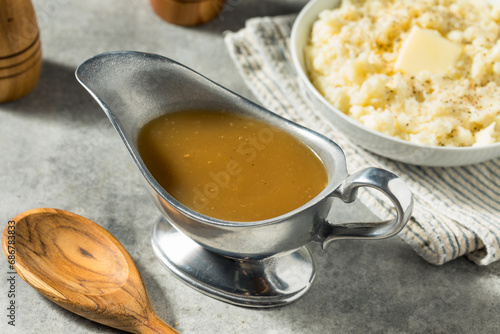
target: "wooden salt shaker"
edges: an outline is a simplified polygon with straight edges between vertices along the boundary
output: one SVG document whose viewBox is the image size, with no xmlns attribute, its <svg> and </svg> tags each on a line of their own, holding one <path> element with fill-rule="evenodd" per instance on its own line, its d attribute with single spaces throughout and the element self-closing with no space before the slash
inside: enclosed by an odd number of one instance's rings
<svg viewBox="0 0 500 334">
<path fill-rule="evenodd" d="M 188 26 L 194 26 L 207 23 L 218 16 L 225 4 L 225 0 L 150 0 L 151 6 L 156 14 L 164 20 L 177 25 Z"/>
<path fill-rule="evenodd" d="M 31 0 L 0 0 L 0 103 L 12 101 L 19 99 L 29 93 L 37 84 L 41 69 L 42 61 L 41 45 L 39 31 L 34 9 Z"/>
</svg>

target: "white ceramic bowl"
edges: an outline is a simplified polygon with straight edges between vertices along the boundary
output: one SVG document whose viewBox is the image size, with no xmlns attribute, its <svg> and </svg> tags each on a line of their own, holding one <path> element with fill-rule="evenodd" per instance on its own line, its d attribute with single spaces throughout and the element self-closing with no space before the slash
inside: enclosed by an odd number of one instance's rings
<svg viewBox="0 0 500 334">
<path fill-rule="evenodd" d="M 306 96 L 317 110 L 340 131 L 344 132 L 347 137 L 354 143 L 372 152 L 388 158 L 411 164 L 426 166 L 459 166 L 477 163 L 500 157 L 500 143 L 475 147 L 441 147 L 417 144 L 395 138 L 373 130 L 352 119 L 330 104 L 316 89 L 308 79 L 304 59 L 304 48 L 307 42 L 313 22 L 317 19 L 319 13 L 325 9 L 331 9 L 339 6 L 341 0 L 312 0 L 302 9 L 295 22 L 292 30 L 290 44 L 293 63 L 297 71 Z"/>
</svg>

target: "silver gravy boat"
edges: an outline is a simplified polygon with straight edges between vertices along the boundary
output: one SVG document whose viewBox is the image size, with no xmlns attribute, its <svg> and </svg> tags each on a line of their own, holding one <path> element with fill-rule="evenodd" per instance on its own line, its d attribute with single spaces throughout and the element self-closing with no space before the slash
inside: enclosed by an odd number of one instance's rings
<svg viewBox="0 0 500 334">
<path fill-rule="evenodd" d="M 376 168 L 369 168 L 348 176 L 344 153 L 336 143 L 321 135 L 287 120 L 239 96 L 175 61 L 153 54 L 126 51 L 100 54 L 82 63 L 76 71 L 77 79 L 97 101 L 122 139 L 142 175 L 148 190 L 163 216 L 153 227 L 152 246 L 159 260 L 177 276 L 196 289 L 215 298 L 237 305 L 252 307 L 268 307 L 285 305 L 301 297 L 311 287 L 316 271 L 312 256 L 306 245 L 312 241 L 320 242 L 324 248 L 331 240 L 351 238 L 378 239 L 390 237 L 398 233 L 410 218 L 413 202 L 410 190 L 398 177 L 388 171 Z M 250 222 L 235 222 L 216 219 L 198 213 L 181 204 L 162 188 L 149 172 L 137 150 L 137 136 L 143 125 L 164 113 L 191 109 L 216 110 L 222 109 L 253 116 L 290 133 L 307 145 L 319 156 L 327 169 L 329 182 L 326 188 L 310 202 L 288 213 L 272 219 Z M 329 220 L 333 201 L 339 199 L 347 203 L 354 201 L 359 187 L 369 187 L 377 189 L 391 201 L 395 208 L 395 218 L 380 222 L 333 224 Z"/>
</svg>

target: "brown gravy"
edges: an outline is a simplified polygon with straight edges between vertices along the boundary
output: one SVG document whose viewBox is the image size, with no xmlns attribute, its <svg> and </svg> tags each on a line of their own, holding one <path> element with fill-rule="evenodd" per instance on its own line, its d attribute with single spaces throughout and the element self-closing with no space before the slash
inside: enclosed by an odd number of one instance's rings
<svg viewBox="0 0 500 334">
<path fill-rule="evenodd" d="M 286 132 L 256 119 L 234 113 L 214 111 L 200 111 L 196 110 L 165 114 L 151 121 L 141 129 L 138 140 L 138 148 L 142 159 L 153 176 L 165 190 L 181 203 L 198 212 L 211 217 L 232 221 L 254 221 L 273 218 L 291 211 L 303 205 L 320 193 L 326 187 L 328 180 L 327 173 L 322 162 L 311 149 Z"/>
</svg>

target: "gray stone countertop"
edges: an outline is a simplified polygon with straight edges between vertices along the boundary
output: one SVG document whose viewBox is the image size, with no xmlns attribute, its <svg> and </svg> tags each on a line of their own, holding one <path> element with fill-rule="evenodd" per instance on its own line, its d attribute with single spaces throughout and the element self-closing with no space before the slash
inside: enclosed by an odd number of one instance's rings
<svg viewBox="0 0 500 334">
<path fill-rule="evenodd" d="M 247 18 L 299 12 L 306 0 L 228 0 L 220 18 L 204 26 L 188 28 L 171 25 L 156 17 L 146 0 L 104 1 L 34 0 L 42 36 L 44 62 L 40 80 L 34 91 L 19 101 L 0 105 L 0 221 L 2 226 L 19 213 L 37 207 L 53 207 L 78 213 L 100 224 L 117 237 L 134 259 L 143 277 L 158 315 L 182 333 L 273 333 L 500 333 L 500 263 L 482 268 L 463 258 L 441 266 L 429 265 L 398 237 L 377 241 L 336 241 L 324 252 L 315 244 L 310 247 L 319 270 L 311 290 L 298 301 L 288 306 L 270 309 L 249 309 L 224 303 L 199 293 L 174 277 L 155 257 L 150 242 L 151 229 L 159 214 L 149 197 L 125 147 L 98 105 L 75 80 L 74 70 L 85 59 L 102 52 L 118 50 L 136 50 L 157 53 L 177 60 L 249 99 L 254 99 L 236 71 L 223 43 L 223 31 L 242 29 Z M 121 332 L 81 318 L 50 302 L 17 276 L 15 283 L 15 326 L 8 325 L 9 289 L 7 261 L 3 261 L 0 270 L 0 333 L 117 333 Z M 353 212 L 344 214 L 351 219 L 369 216 L 369 210 L 356 203 Z"/>
</svg>

